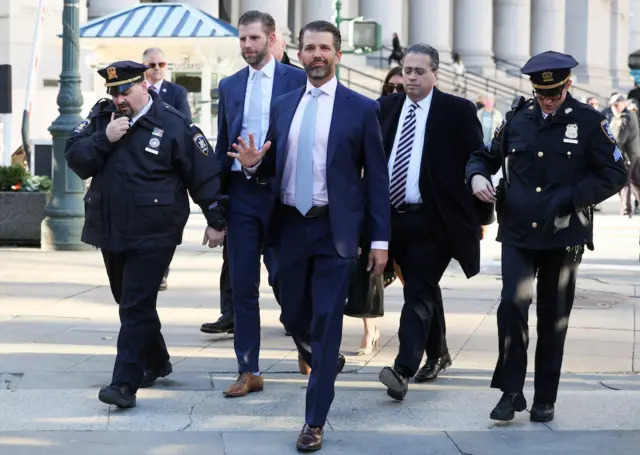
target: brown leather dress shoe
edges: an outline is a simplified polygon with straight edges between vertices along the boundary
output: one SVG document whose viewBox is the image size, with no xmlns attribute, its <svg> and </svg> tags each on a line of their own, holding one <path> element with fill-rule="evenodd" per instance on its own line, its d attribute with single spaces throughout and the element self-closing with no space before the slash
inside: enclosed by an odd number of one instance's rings
<svg viewBox="0 0 640 455">
<path fill-rule="evenodd" d="M 296 446 L 299 452 L 312 452 L 320 450 L 322 447 L 323 431 L 323 427 L 312 427 L 306 424 L 305 424 L 298 438 Z"/>
<path fill-rule="evenodd" d="M 302 375 L 309 375 L 311 371 L 311 368 L 306 362 L 300 354 L 298 356 L 298 360 L 299 370 Z"/>
<path fill-rule="evenodd" d="M 228 387 L 223 393 L 224 396 L 231 397 L 242 397 L 247 395 L 252 392 L 258 392 L 263 390 L 264 384 L 264 379 L 262 375 L 256 376 L 249 372 L 246 372 L 239 375 L 235 383 Z"/>
</svg>

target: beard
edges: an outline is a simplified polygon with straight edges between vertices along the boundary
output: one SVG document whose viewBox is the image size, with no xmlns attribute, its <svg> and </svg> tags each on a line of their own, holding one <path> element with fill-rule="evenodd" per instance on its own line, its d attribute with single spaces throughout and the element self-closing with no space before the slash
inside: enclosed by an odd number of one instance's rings
<svg viewBox="0 0 640 455">
<path fill-rule="evenodd" d="M 329 62 L 325 59 L 319 58 L 314 60 L 309 64 L 304 64 L 305 71 L 310 79 L 319 80 L 326 78 L 330 73 L 330 69 Z M 321 66 L 312 66 L 313 64 L 321 62 L 325 65 Z"/>
<path fill-rule="evenodd" d="M 254 65 L 258 64 L 263 61 L 267 56 L 268 52 L 268 46 L 265 46 L 262 50 L 258 51 L 257 52 L 256 54 L 249 56 L 244 52 L 243 51 L 242 56 L 246 63 L 250 65 Z"/>
<path fill-rule="evenodd" d="M 127 103 L 121 103 L 115 106 L 118 112 L 128 117 L 132 117 L 133 115 L 133 110 L 131 106 Z"/>
</svg>

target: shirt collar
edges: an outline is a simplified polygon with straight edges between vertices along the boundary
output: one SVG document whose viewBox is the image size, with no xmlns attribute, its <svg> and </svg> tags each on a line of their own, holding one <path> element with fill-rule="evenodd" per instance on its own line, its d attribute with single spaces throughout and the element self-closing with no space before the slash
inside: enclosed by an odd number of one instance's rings
<svg viewBox="0 0 640 455">
<path fill-rule="evenodd" d="M 275 58 L 271 55 L 269 61 L 261 70 L 263 74 L 267 77 L 271 79 L 273 79 L 275 72 Z M 250 66 L 249 67 L 249 80 L 253 80 L 254 74 L 257 70 Z"/>
<path fill-rule="evenodd" d="M 334 76 L 324 84 L 318 88 L 325 94 L 334 97 L 337 90 L 338 81 L 334 74 Z M 307 94 L 316 87 L 311 84 L 309 80 L 307 82 L 305 91 L 305 95 Z"/>
<path fill-rule="evenodd" d="M 416 103 L 424 112 L 428 113 L 432 101 L 433 95 L 434 90 L 432 89 L 429 94 L 425 98 L 420 101 Z M 410 105 L 415 103 L 407 96 L 405 99 L 405 105 L 409 106 Z"/>
<path fill-rule="evenodd" d="M 151 96 L 149 96 L 149 100 L 146 106 L 134 117 L 130 120 L 130 124 L 132 125 L 144 115 L 148 112 L 153 102 L 153 100 Z"/>
</svg>

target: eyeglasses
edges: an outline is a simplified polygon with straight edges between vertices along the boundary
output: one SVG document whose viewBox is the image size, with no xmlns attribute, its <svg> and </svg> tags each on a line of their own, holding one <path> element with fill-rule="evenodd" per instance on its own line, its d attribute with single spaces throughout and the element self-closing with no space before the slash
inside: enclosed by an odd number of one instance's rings
<svg viewBox="0 0 640 455">
<path fill-rule="evenodd" d="M 422 68 L 403 67 L 402 70 L 404 74 L 409 75 L 413 73 L 414 72 L 419 76 L 421 76 L 425 74 L 430 70 Z"/>
<path fill-rule="evenodd" d="M 158 63 L 148 63 L 148 65 L 151 69 L 155 69 L 156 67 L 156 66 L 160 68 L 165 68 L 167 64 L 166 62 L 160 62 Z"/>
<path fill-rule="evenodd" d="M 536 91 L 532 91 L 533 96 L 542 101 L 543 100 L 556 101 L 560 100 L 562 96 L 562 92 L 558 93 L 560 94 L 548 96 L 540 94 Z"/>
<path fill-rule="evenodd" d="M 397 93 L 404 92 L 404 88 L 403 84 L 397 84 L 389 83 L 384 86 L 386 92 L 391 93 L 395 91 L 399 92 Z"/>
</svg>

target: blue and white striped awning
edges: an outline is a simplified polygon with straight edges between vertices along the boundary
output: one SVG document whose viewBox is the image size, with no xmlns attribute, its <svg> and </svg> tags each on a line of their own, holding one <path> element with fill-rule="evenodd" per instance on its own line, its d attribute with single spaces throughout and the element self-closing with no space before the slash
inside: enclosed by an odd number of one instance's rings
<svg viewBox="0 0 640 455">
<path fill-rule="evenodd" d="M 87 38 L 192 38 L 221 37 L 238 37 L 237 29 L 224 21 L 214 17 L 194 7 L 185 4 L 175 3 L 144 3 L 91 21 L 80 27 L 80 38 Z"/>
</svg>

